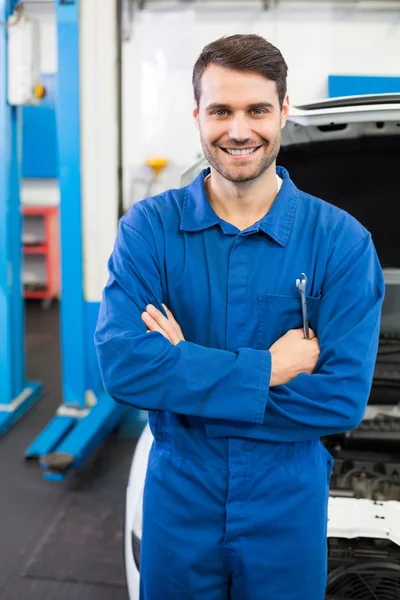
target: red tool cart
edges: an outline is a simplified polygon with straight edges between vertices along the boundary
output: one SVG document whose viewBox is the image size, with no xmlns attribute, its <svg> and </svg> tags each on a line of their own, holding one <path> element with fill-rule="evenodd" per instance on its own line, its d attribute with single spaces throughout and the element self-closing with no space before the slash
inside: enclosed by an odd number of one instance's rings
<svg viewBox="0 0 400 600">
<path fill-rule="evenodd" d="M 59 233 L 58 212 L 58 206 L 24 206 L 22 210 L 23 218 L 23 252 L 24 256 L 22 277 L 24 288 L 24 297 L 28 299 L 38 299 L 42 301 L 43 308 L 48 308 L 54 299 L 59 297 L 60 287 Z"/>
</svg>

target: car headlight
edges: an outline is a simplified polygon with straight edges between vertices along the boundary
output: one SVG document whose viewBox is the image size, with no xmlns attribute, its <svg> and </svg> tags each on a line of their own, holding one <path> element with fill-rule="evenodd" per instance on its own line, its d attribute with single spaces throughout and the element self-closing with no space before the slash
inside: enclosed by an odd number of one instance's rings
<svg viewBox="0 0 400 600">
<path fill-rule="evenodd" d="M 141 541 L 132 530 L 131 535 L 132 551 L 134 559 L 135 564 L 138 570 L 139 572 L 140 570 L 140 555 Z"/>
</svg>

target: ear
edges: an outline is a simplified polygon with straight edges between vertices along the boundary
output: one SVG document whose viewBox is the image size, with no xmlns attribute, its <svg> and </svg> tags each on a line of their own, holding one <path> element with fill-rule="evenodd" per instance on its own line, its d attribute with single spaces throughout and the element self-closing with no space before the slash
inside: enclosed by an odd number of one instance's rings
<svg viewBox="0 0 400 600">
<path fill-rule="evenodd" d="M 197 129 L 199 129 L 199 109 L 197 104 L 195 101 L 194 105 L 193 114 L 192 112 L 195 122 L 195 126 L 196 124 Z"/>
<path fill-rule="evenodd" d="M 289 112 L 289 96 L 287 93 L 283 101 L 281 112 L 281 130 L 285 127 Z"/>
</svg>

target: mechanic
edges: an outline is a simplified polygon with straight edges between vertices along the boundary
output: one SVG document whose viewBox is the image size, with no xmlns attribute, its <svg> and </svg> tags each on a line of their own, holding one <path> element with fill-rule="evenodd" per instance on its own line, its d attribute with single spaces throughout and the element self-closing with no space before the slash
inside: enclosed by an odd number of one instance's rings
<svg viewBox="0 0 400 600">
<path fill-rule="evenodd" d="M 324 600 L 327 570 L 327 508 L 332 460 L 319 437 L 356 428 L 363 418 L 370 390 L 377 351 L 384 280 L 370 233 L 347 212 L 297 189 L 286 170 L 275 165 L 288 112 L 287 66 L 278 48 L 257 35 L 233 35 L 206 45 L 193 68 L 194 117 L 209 166 L 191 184 L 136 203 L 122 219 L 109 265 L 110 276 L 103 295 L 96 333 L 96 342 L 105 389 L 117 401 L 148 411 L 154 442 L 150 453 L 144 495 L 140 588 L 141 600 Z M 312 340 L 304 337 L 301 298 L 295 282 L 303 272 L 308 277 L 306 302 Z"/>
</svg>

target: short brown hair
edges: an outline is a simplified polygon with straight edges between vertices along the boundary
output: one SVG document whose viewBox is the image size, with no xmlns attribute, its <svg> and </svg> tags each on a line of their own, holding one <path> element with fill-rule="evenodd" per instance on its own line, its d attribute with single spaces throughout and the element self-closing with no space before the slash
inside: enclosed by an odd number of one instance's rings
<svg viewBox="0 0 400 600">
<path fill-rule="evenodd" d="M 271 80 L 276 82 L 278 96 L 281 108 L 287 91 L 287 86 L 286 82 L 288 67 L 279 49 L 262 37 L 254 34 L 237 34 L 220 38 L 204 47 L 194 66 L 192 79 L 195 101 L 199 107 L 201 92 L 201 79 L 206 68 L 212 64 L 239 71 L 259 74 Z"/>
</svg>

